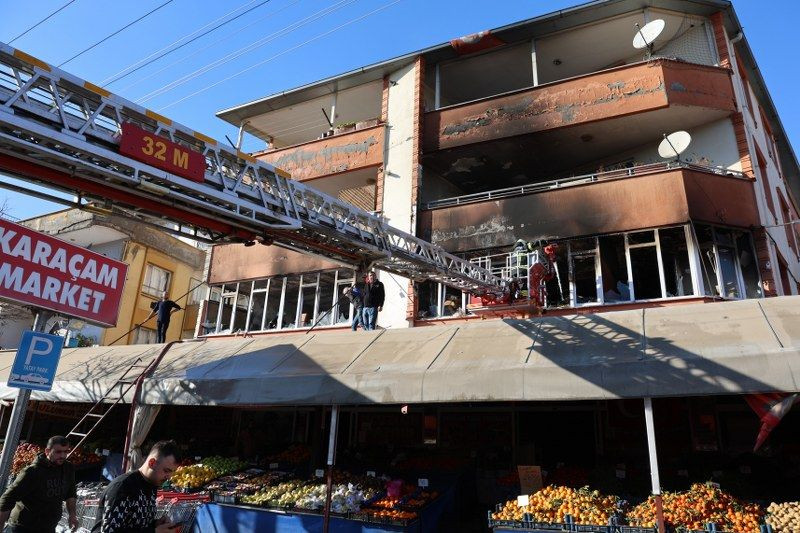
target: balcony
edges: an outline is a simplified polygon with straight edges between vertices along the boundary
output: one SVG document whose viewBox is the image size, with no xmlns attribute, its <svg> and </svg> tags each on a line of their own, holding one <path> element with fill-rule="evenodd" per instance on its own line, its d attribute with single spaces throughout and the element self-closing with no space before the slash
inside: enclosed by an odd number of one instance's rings
<svg viewBox="0 0 800 533">
<path fill-rule="evenodd" d="M 449 149 L 470 144 L 535 133 L 655 111 L 671 107 L 686 107 L 707 110 L 718 118 L 735 111 L 734 97 L 729 70 L 721 68 L 691 64 L 670 60 L 659 60 L 655 62 L 628 65 L 455 106 L 426 113 L 424 128 L 424 152 Z M 692 114 L 684 112 L 681 116 L 682 129 L 699 124 Z"/>
<path fill-rule="evenodd" d="M 284 148 L 253 154 L 259 159 L 275 166 L 291 174 L 292 178 L 301 181 L 379 166 L 383 163 L 384 139 L 385 126 L 374 121 L 374 126 L 353 130 Z"/>
<path fill-rule="evenodd" d="M 738 173 L 680 163 L 662 163 L 545 182 L 430 202 L 418 216 L 418 235 L 453 252 L 511 247 L 519 237 L 528 241 L 562 239 L 587 235 L 604 234 L 684 223 L 690 220 L 744 227 L 759 224 L 752 182 Z"/>
<path fill-rule="evenodd" d="M 657 143 L 663 133 L 678 130 L 691 130 L 723 119 L 736 110 L 729 70 L 720 68 L 662 59 L 648 63 L 636 63 L 428 112 L 424 118 L 423 151 L 422 161 L 427 170 L 443 177 L 467 193 L 513 185 L 562 172 L 566 162 L 572 169 L 632 149 L 645 143 Z"/>
</svg>

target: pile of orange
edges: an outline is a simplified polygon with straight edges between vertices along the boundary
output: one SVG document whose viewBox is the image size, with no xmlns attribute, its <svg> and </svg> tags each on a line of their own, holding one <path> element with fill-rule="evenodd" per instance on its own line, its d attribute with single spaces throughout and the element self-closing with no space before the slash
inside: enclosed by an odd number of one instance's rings
<svg viewBox="0 0 800 533">
<path fill-rule="evenodd" d="M 379 509 L 367 508 L 360 511 L 372 517 L 386 518 L 396 520 L 410 520 L 417 517 L 417 513 L 410 511 L 406 511 L 394 509 Z"/>
<path fill-rule="evenodd" d="M 666 492 L 662 495 L 664 518 L 668 526 L 701 531 L 707 523 L 715 523 L 722 531 L 734 531 L 738 533 L 759 533 L 759 524 L 763 523 L 764 511 L 756 504 L 742 502 L 711 483 L 695 483 L 688 491 L 678 492 Z M 631 525 L 643 527 L 655 527 L 655 499 L 651 496 L 648 500 L 630 510 L 627 516 Z"/>
<path fill-rule="evenodd" d="M 393 509 L 400 504 L 401 500 L 398 498 L 389 498 L 387 495 L 370 504 L 372 508 L 373 507 L 383 509 Z"/>
<path fill-rule="evenodd" d="M 493 519 L 498 520 L 521 521 L 526 513 L 530 515 L 533 521 L 551 523 L 564 523 L 566 515 L 571 515 L 576 524 L 599 525 L 608 524 L 610 517 L 619 509 L 620 501 L 617 496 L 601 494 L 586 487 L 577 490 L 564 486 L 551 485 L 529 496 L 529 504 L 525 506 L 519 506 L 516 500 L 507 501 L 500 510 L 492 514 Z"/>
</svg>

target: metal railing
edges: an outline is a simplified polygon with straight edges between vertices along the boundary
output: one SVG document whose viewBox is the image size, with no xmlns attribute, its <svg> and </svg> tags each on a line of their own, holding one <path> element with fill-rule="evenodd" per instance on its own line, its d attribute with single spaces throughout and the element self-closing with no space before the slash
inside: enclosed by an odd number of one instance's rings
<svg viewBox="0 0 800 533">
<path fill-rule="evenodd" d="M 741 172 L 677 161 L 636 166 L 563 178 L 542 182 L 470 194 L 431 201 L 425 205 L 425 209 L 434 209 L 499 199 L 544 192 L 556 189 L 613 179 L 636 177 L 678 169 L 684 169 L 742 178 L 745 177 Z"/>
</svg>

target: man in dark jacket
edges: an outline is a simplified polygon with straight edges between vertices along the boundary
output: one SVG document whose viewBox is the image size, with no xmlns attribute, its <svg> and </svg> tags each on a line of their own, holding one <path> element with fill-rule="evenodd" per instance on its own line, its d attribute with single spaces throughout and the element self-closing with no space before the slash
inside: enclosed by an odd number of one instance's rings
<svg viewBox="0 0 800 533">
<path fill-rule="evenodd" d="M 151 306 L 151 314 L 147 317 L 147 321 L 155 315 L 157 315 L 157 343 L 162 343 L 166 342 L 166 333 L 169 326 L 171 314 L 175 311 L 183 309 L 173 301 L 167 298 L 167 293 L 163 292 L 160 300 L 152 303 Z"/>
<path fill-rule="evenodd" d="M 65 460 L 70 448 L 68 440 L 62 436 L 53 436 L 48 441 L 44 453 L 39 455 L 31 465 L 23 469 L 15 481 L 0 498 L 0 532 L 8 521 L 11 533 L 33 533 L 54 532 L 62 514 L 62 502 L 66 502 L 70 528 L 75 529 L 78 524 L 76 512 L 76 485 L 73 465 Z"/>
<path fill-rule="evenodd" d="M 364 288 L 362 284 L 358 283 L 354 283 L 343 291 L 343 295 L 350 300 L 353 306 L 353 317 L 351 323 L 351 330 L 356 331 L 360 323 L 362 326 L 363 292 Z"/>
<path fill-rule="evenodd" d="M 156 519 L 156 503 L 157 489 L 172 476 L 179 462 L 178 445 L 173 441 L 160 441 L 155 444 L 140 468 L 117 477 L 106 488 L 100 500 L 97 519 L 92 529 L 92 533 L 166 533 L 174 530 L 178 525 L 167 523 L 166 518 Z"/>
<path fill-rule="evenodd" d="M 375 273 L 371 271 L 367 275 L 367 279 L 364 288 L 363 301 L 362 322 L 365 330 L 374 330 L 377 320 L 378 312 L 382 310 L 385 298 L 384 284 L 376 279 Z"/>
</svg>

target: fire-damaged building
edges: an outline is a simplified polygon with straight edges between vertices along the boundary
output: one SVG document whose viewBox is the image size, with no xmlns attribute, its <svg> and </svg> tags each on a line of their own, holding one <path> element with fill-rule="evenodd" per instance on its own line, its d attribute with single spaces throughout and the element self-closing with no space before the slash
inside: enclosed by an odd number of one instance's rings
<svg viewBox="0 0 800 533">
<path fill-rule="evenodd" d="M 505 276 L 513 265 L 513 248 L 519 240 L 531 245 L 555 244 L 554 270 L 546 284 L 544 312 L 554 314 L 592 313 L 643 307 L 799 294 L 798 205 L 800 182 L 798 164 L 740 24 L 730 2 L 653 0 L 644 9 L 635 1 L 598 1 L 479 33 L 218 112 L 219 117 L 264 140 L 267 148 L 252 155 L 323 191 L 381 215 L 388 224 L 421 237 Z M 198 328 L 198 336 L 285 331 L 317 326 L 322 329 L 348 326 L 352 310 L 341 293 L 356 277 L 352 267 L 272 246 L 225 245 L 214 248 L 208 272 L 210 291 Z M 523 317 L 532 313 L 531 305 L 492 306 L 458 290 L 432 282 L 419 283 L 381 272 L 387 299 L 377 325 L 394 328 L 496 316 Z M 674 131 L 686 145 L 666 154 L 658 149 Z"/>
</svg>

